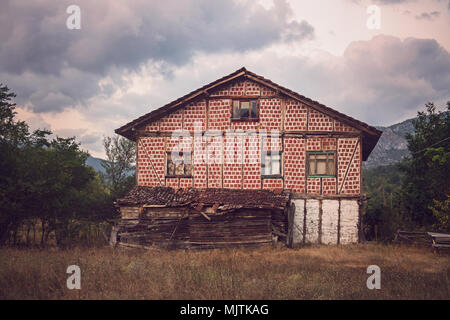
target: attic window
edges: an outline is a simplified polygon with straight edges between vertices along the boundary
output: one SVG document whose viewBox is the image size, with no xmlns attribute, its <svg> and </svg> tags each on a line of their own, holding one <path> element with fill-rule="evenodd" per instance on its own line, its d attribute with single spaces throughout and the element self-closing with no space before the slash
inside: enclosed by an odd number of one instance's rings
<svg viewBox="0 0 450 320">
<path fill-rule="evenodd" d="M 312 177 L 317 176 L 319 177 L 328 176 L 334 177 L 336 173 L 335 152 L 308 152 L 308 176 Z"/>
<path fill-rule="evenodd" d="M 238 100 L 233 100 L 232 111 L 232 120 L 249 121 L 256 121 L 259 119 L 258 100 L 244 99 L 240 99 Z"/>
<path fill-rule="evenodd" d="M 183 177 L 192 177 L 192 153 L 184 153 L 180 152 L 180 156 L 175 159 L 172 158 L 172 153 L 168 151 L 167 155 L 166 178 Z"/>
</svg>

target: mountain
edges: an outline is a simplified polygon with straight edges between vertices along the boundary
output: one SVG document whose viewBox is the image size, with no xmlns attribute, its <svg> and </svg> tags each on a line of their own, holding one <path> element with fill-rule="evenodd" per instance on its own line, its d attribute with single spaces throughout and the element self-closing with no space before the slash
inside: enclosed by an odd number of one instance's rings
<svg viewBox="0 0 450 320">
<path fill-rule="evenodd" d="M 99 172 L 100 173 L 105 173 L 105 169 L 104 168 L 101 164 L 103 160 L 103 159 L 90 156 L 89 156 L 87 160 L 86 161 L 86 165 L 93 167 L 95 171 Z M 135 166 L 133 166 L 127 173 L 126 175 L 128 176 L 132 176 L 135 172 Z"/>
<path fill-rule="evenodd" d="M 364 164 L 364 168 L 371 168 L 385 165 L 389 165 L 399 161 L 405 156 L 409 154 L 407 147 L 407 142 L 404 136 L 408 133 L 413 134 L 414 130 L 413 125 L 413 119 L 409 119 L 397 124 L 386 127 L 379 126 L 375 127 L 383 132 L 376 146 L 367 160 Z"/>
<path fill-rule="evenodd" d="M 366 162 L 362 162 L 365 168 L 373 168 L 375 167 L 393 164 L 403 159 L 403 157 L 408 155 L 407 144 L 405 137 L 406 133 L 414 134 L 413 121 L 418 118 L 414 118 L 386 127 L 375 127 L 383 132 L 376 146 Z M 448 111 L 440 114 L 444 118 Z"/>
<path fill-rule="evenodd" d="M 88 165 L 94 168 L 95 170 L 95 171 L 103 173 L 105 172 L 105 170 L 101 165 L 101 163 L 102 159 L 89 156 L 87 160 L 86 161 L 86 165 Z"/>
</svg>

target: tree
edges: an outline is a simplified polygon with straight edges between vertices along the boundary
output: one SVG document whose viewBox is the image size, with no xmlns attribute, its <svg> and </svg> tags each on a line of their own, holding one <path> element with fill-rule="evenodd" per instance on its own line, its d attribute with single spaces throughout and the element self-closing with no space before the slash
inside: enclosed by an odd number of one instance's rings
<svg viewBox="0 0 450 320">
<path fill-rule="evenodd" d="M 136 146 L 134 142 L 119 136 L 115 136 L 113 137 L 105 137 L 103 140 L 103 144 L 105 149 L 107 160 L 103 160 L 101 164 L 104 168 L 105 172 L 102 176 L 105 182 L 109 187 L 112 197 L 115 198 L 122 196 L 135 184 L 135 178 L 133 174 L 136 154 Z"/>
<path fill-rule="evenodd" d="M 432 103 L 426 104 L 426 112 L 418 112 L 418 118 L 413 122 L 414 128 L 414 134 L 407 134 L 406 137 L 410 154 L 402 163 L 400 167 L 405 176 L 402 185 L 402 195 L 405 212 L 416 226 L 423 227 L 431 226 L 437 223 L 437 219 L 431 208 L 436 205 L 434 201 L 445 202 L 450 194 L 450 101 L 447 104 L 447 112 L 436 112 L 436 106 Z"/>
<path fill-rule="evenodd" d="M 382 166 L 370 169 L 363 169 L 363 187 L 368 197 L 367 206 L 364 215 L 364 232 L 366 240 L 392 240 L 394 236 L 395 231 L 403 227 L 404 222 L 401 215 L 399 214 L 402 201 L 400 197 L 400 187 L 399 182 L 402 178 L 402 174 L 399 170 L 397 165 Z"/>
<path fill-rule="evenodd" d="M 26 123 L 15 119 L 15 104 L 11 101 L 15 96 L 6 86 L 0 85 L 0 241 L 0 245 L 8 240 L 10 244 L 17 244 L 21 227 L 27 226 L 27 244 L 29 239 L 30 226 L 34 226 L 39 222 L 41 226 L 41 245 L 45 245 L 50 233 L 54 233 L 58 246 L 66 246 L 72 243 L 78 232 L 77 228 L 81 221 L 97 222 L 112 216 L 109 194 L 93 169 L 85 164 L 88 154 L 81 150 L 74 137 L 70 138 L 49 138 L 51 132 L 46 130 L 37 130 L 31 133 Z"/>
</svg>

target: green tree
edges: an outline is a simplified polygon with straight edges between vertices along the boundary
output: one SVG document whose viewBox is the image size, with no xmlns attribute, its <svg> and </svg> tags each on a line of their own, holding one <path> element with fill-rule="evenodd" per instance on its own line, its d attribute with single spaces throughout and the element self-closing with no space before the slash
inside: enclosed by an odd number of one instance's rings
<svg viewBox="0 0 450 320">
<path fill-rule="evenodd" d="M 31 182 L 24 179 L 26 175 L 25 171 L 30 170 L 24 164 L 30 150 L 37 147 L 41 148 L 47 144 L 46 138 L 51 132 L 38 130 L 30 134 L 28 125 L 24 122 L 15 120 L 16 113 L 15 110 L 16 105 L 12 100 L 15 96 L 7 86 L 0 84 L 0 193 L 0 244 L 9 238 L 11 231 L 15 242 L 17 231 L 23 220 L 28 218 L 29 212 L 23 200 L 26 196 Z"/>
<path fill-rule="evenodd" d="M 106 137 L 103 139 L 103 143 L 107 159 L 102 161 L 101 165 L 105 168 L 105 172 L 102 176 L 105 184 L 109 186 L 112 198 L 122 197 L 135 183 L 134 169 L 136 154 L 136 144 L 132 141 L 117 135 L 113 137 Z"/>
<path fill-rule="evenodd" d="M 37 223 L 41 224 L 41 234 L 40 241 L 41 245 L 45 245 L 51 233 L 55 236 L 57 244 L 62 247 L 72 244 L 80 232 L 80 226 L 101 222 L 115 214 L 111 209 L 109 192 L 93 169 L 85 164 L 88 154 L 80 149 L 79 145 L 74 138 L 49 138 L 51 131 L 37 130 L 30 134 L 28 125 L 24 122 L 15 119 L 15 105 L 12 100 L 16 96 L 5 86 L 0 85 L 0 240 L 0 244 L 8 240 L 10 244 L 16 244 L 21 228 L 27 227 L 27 243 L 31 225 L 34 230 Z"/>
<path fill-rule="evenodd" d="M 435 205 L 434 201 L 443 202 L 447 199 L 450 194 L 450 101 L 447 104 L 447 112 L 437 112 L 434 104 L 429 102 L 426 106 L 426 112 L 418 112 L 418 118 L 413 122 L 414 128 L 414 134 L 407 134 L 406 137 L 410 154 L 402 163 L 400 167 L 404 174 L 404 179 L 402 185 L 402 197 L 405 214 L 409 216 L 413 224 L 418 227 L 427 227 L 435 225 L 437 221 L 436 217 L 431 208 Z"/>
<path fill-rule="evenodd" d="M 404 223 L 403 217 L 400 214 L 401 201 L 400 192 L 400 182 L 402 178 L 402 174 L 397 165 L 390 165 L 363 170 L 363 187 L 368 196 L 368 200 L 363 219 L 364 223 L 364 232 L 366 240 L 377 240 L 388 241 L 393 239 L 396 230 L 403 227 Z"/>
</svg>

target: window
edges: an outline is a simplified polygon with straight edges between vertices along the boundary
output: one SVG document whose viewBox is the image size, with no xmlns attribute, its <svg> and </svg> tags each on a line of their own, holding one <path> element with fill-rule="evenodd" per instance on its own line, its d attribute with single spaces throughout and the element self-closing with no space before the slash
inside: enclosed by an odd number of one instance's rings
<svg viewBox="0 0 450 320">
<path fill-rule="evenodd" d="M 335 152 L 308 152 L 308 176 L 335 176 Z"/>
<path fill-rule="evenodd" d="M 258 100 L 233 100 L 232 120 L 244 120 L 249 121 L 254 120 L 258 120 L 259 115 L 258 114 Z"/>
<path fill-rule="evenodd" d="M 261 167 L 261 175 L 264 176 L 277 176 L 281 175 L 281 153 L 279 152 L 262 152 Z"/>
<path fill-rule="evenodd" d="M 192 153 L 184 153 L 180 152 L 179 159 L 172 159 L 172 153 L 168 151 L 167 156 L 166 177 L 192 177 Z"/>
</svg>

